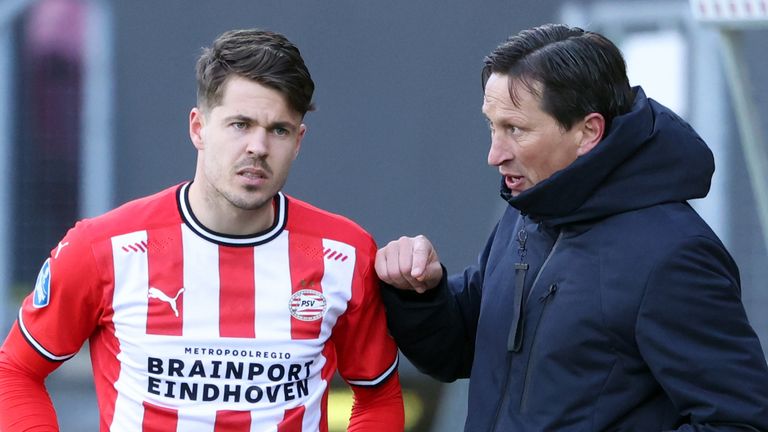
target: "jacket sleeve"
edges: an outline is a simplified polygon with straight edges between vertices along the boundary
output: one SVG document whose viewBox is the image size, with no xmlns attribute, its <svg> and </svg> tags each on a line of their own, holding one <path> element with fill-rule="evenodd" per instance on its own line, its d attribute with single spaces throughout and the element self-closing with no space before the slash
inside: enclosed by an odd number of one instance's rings
<svg viewBox="0 0 768 432">
<path fill-rule="evenodd" d="M 20 332 L 18 325 L 14 324 L 5 342 L 0 349 L 0 431 L 9 432 L 20 432 L 25 431 L 45 432 L 58 431 L 57 418 L 49 395 L 44 385 L 44 378 L 60 364 L 45 359 L 31 348 Z"/>
<path fill-rule="evenodd" d="M 637 342 L 642 355 L 653 373 L 678 410 L 679 416 L 688 420 L 677 431 L 768 431 L 768 367 L 757 336 L 748 322 L 740 297 L 738 270 L 731 257 L 720 243 L 708 238 L 699 237 L 689 240 L 668 251 L 659 261 L 649 280 L 645 295 L 642 301 L 636 325 Z"/>
<path fill-rule="evenodd" d="M 404 409 L 399 374 L 396 372 L 376 387 L 352 386 L 354 399 L 348 432 L 402 432 L 404 428 Z"/>
<path fill-rule="evenodd" d="M 484 271 L 498 225 L 491 235 L 476 265 L 466 268 L 464 272 L 448 277 L 444 267 L 443 277 L 437 287 L 422 294 L 402 290 L 383 284 L 382 296 L 387 312 L 387 324 L 401 351 L 418 370 L 444 382 L 451 382 L 457 379 L 469 377 L 474 355 L 475 337 L 479 316 L 481 295 Z"/>
</svg>

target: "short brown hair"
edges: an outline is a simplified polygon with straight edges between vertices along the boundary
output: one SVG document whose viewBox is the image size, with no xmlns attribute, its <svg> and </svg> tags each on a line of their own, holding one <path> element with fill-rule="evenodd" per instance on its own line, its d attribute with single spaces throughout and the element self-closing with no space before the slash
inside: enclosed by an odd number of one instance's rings
<svg viewBox="0 0 768 432">
<path fill-rule="evenodd" d="M 303 116 L 306 112 L 314 110 L 312 99 L 314 83 L 297 47 L 284 36 L 278 33 L 257 29 L 233 30 L 223 33 L 215 40 L 210 48 L 205 48 L 196 65 L 197 91 L 197 104 L 203 110 L 211 109 L 221 104 L 223 96 L 222 88 L 229 77 L 238 76 L 251 80 L 278 91 L 285 96 L 289 105 Z"/>
</svg>

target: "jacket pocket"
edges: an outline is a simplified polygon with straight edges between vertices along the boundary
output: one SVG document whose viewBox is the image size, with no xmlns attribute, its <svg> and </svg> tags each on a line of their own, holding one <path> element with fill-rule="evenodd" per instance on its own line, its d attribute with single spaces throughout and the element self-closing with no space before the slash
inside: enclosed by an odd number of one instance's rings
<svg viewBox="0 0 768 432">
<path fill-rule="evenodd" d="M 542 296 L 538 299 L 543 305 L 540 309 L 532 334 L 533 339 L 527 363 L 525 369 L 525 374 L 520 405 L 521 414 L 527 412 L 528 404 L 528 395 L 531 384 L 531 379 L 536 366 L 536 355 L 539 337 L 538 336 L 538 328 L 548 306 L 553 300 L 558 288 L 556 284 L 552 284 Z"/>
</svg>

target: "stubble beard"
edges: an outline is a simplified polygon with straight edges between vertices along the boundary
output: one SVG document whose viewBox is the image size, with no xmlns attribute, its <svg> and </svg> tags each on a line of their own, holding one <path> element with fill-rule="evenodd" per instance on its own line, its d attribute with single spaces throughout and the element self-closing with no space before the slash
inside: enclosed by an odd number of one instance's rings
<svg viewBox="0 0 768 432">
<path fill-rule="evenodd" d="M 262 188 L 246 187 L 242 193 L 218 190 L 219 195 L 232 206 L 240 210 L 249 211 L 259 210 L 270 204 L 275 195 L 274 193 L 268 194 Z"/>
</svg>

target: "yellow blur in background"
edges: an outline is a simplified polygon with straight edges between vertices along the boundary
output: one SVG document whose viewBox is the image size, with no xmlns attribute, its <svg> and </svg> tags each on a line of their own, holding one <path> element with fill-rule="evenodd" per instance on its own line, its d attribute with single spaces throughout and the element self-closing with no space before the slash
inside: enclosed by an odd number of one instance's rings
<svg viewBox="0 0 768 432">
<path fill-rule="evenodd" d="M 351 390 L 347 388 L 332 388 L 329 393 L 328 406 L 328 420 L 329 432 L 345 432 L 348 426 L 353 402 L 353 394 Z M 413 432 L 417 432 L 416 426 L 422 423 L 424 415 L 424 404 L 421 396 L 415 392 L 404 387 L 402 390 L 405 413 L 405 431 Z"/>
</svg>

